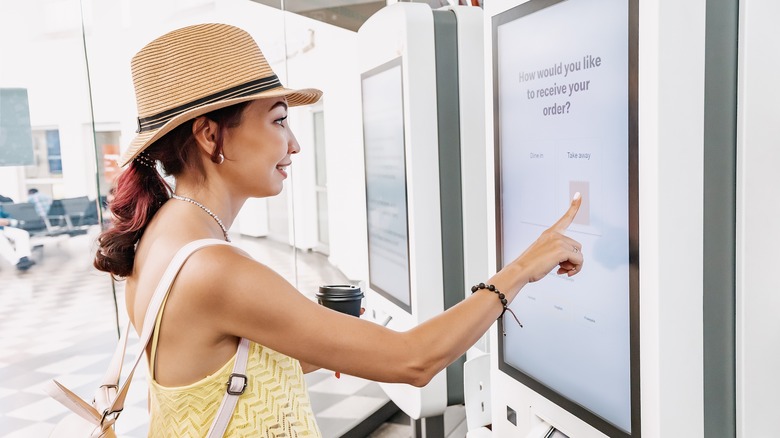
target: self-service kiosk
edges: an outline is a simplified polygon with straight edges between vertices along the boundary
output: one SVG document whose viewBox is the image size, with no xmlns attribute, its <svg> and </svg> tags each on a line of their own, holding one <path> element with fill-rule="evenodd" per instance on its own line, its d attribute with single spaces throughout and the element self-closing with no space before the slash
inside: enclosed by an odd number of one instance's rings
<svg viewBox="0 0 780 438">
<path fill-rule="evenodd" d="M 433 10 L 425 3 L 396 3 L 381 10 L 367 20 L 358 32 L 362 91 L 368 237 L 369 277 L 367 283 L 366 316 L 399 332 L 410 329 L 461 301 L 469 285 L 483 280 L 488 273 L 485 207 L 486 161 L 484 150 L 484 117 L 483 14 L 481 8 L 461 7 Z M 423 436 L 443 436 L 443 413 L 446 407 L 463 402 L 463 357 L 437 375 L 423 388 L 397 384 L 381 384 L 390 398 L 411 418 L 422 422 Z M 464 211 L 464 200 L 472 205 L 483 204 L 481 211 Z M 481 238 L 463 237 L 477 233 Z"/>
</svg>

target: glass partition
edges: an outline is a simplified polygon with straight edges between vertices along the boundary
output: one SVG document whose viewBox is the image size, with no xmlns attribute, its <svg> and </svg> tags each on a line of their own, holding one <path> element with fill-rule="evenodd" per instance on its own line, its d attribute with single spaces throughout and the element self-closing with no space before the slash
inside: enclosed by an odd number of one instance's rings
<svg viewBox="0 0 780 438">
<path fill-rule="evenodd" d="M 42 0 L 27 2 L 0 1 L 0 194 L 2 198 L 0 208 L 0 314 L 0 436 L 47 436 L 54 420 L 60 418 L 66 410 L 43 393 L 42 384 L 49 379 L 58 378 L 69 387 L 77 388 L 88 381 L 93 384 L 100 378 L 96 363 L 103 367 L 117 340 L 117 304 L 110 277 L 92 268 L 96 238 L 101 229 L 102 196 L 107 189 L 103 178 L 99 178 L 95 139 L 99 139 L 101 145 L 116 144 L 113 126 L 101 126 L 96 136 L 84 39 L 96 29 L 98 11 L 86 4 L 83 14 L 79 0 Z"/>
</svg>

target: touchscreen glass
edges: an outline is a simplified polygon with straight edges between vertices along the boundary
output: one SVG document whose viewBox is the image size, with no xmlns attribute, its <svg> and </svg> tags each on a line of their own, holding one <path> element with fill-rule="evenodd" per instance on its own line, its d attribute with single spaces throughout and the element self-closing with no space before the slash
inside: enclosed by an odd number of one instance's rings
<svg viewBox="0 0 780 438">
<path fill-rule="evenodd" d="M 557 2 L 535 2 L 544 6 L 511 11 L 494 24 L 494 66 L 497 76 L 497 148 L 499 265 L 514 259 L 565 212 L 574 193 L 582 193 L 582 206 L 567 234 L 582 243 L 586 263 L 582 272 L 571 278 L 550 273 L 544 280 L 526 286 L 511 306 L 524 324 L 524 328 L 505 320 L 501 368 L 544 395 L 555 396 L 588 412 L 589 418 L 600 418 L 630 435 L 632 406 L 629 233 L 629 63 L 628 2 L 609 0 L 570 0 Z"/>
<path fill-rule="evenodd" d="M 406 178 L 401 59 L 392 61 L 362 75 L 363 122 L 365 159 L 370 288 L 411 313 Z"/>
</svg>

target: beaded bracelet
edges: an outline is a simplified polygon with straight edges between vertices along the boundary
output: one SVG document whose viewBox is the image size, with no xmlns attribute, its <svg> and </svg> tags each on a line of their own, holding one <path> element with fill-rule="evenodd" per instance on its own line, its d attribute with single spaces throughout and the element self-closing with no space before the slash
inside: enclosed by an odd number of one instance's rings
<svg viewBox="0 0 780 438">
<path fill-rule="evenodd" d="M 497 294 L 503 308 L 503 310 L 499 318 L 499 319 L 503 318 L 504 314 L 509 311 L 522 329 L 523 325 L 519 320 L 514 312 L 507 305 L 508 302 L 504 294 L 501 292 L 492 284 L 479 283 L 478 285 L 472 286 L 471 290 L 473 294 L 479 290 L 485 289 Z"/>
</svg>

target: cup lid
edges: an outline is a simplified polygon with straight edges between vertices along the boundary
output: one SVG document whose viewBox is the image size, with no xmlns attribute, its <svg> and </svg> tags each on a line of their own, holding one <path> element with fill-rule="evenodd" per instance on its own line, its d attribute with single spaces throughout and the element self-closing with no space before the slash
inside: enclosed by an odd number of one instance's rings
<svg viewBox="0 0 780 438">
<path fill-rule="evenodd" d="M 319 290 L 316 294 L 316 296 L 341 297 L 353 297 L 358 296 L 362 297 L 363 294 L 359 286 L 351 285 L 323 285 L 319 287 Z"/>
</svg>

